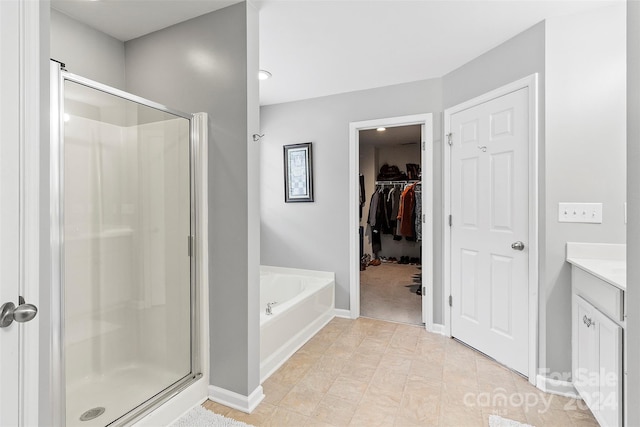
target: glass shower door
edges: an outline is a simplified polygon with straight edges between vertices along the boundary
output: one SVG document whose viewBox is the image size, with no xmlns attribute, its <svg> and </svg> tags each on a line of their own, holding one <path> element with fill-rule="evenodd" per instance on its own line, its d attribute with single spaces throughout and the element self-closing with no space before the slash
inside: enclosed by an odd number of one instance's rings
<svg viewBox="0 0 640 427">
<path fill-rule="evenodd" d="M 104 426 L 112 423 L 192 374 L 192 262 L 188 244 L 191 234 L 190 151 L 190 119 L 77 82 L 65 79 L 62 157 L 62 262 L 64 374 L 67 425 Z"/>
</svg>

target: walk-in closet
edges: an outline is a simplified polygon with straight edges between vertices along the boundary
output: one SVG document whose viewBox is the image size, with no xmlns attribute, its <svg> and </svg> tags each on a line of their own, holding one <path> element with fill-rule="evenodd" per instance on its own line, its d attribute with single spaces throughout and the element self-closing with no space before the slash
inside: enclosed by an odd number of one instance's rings
<svg viewBox="0 0 640 427">
<path fill-rule="evenodd" d="M 359 131 L 360 199 L 360 312 L 361 316 L 412 324 L 422 324 L 421 278 L 422 270 L 422 243 L 421 124 L 363 130 Z"/>
</svg>

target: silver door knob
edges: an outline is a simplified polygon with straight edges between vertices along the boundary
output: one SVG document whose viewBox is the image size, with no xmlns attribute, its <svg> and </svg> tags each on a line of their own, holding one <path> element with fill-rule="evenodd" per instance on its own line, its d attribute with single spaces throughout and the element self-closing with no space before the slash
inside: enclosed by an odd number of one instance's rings
<svg viewBox="0 0 640 427">
<path fill-rule="evenodd" d="M 522 251 L 525 247 L 524 243 L 521 241 L 517 241 L 513 243 L 512 243 L 511 247 L 515 250 Z"/>
<path fill-rule="evenodd" d="M 21 304 L 16 307 L 14 303 L 10 302 L 4 303 L 0 308 L 0 328 L 5 328 L 12 324 L 15 319 L 16 322 L 23 323 L 34 319 L 38 311 L 36 306 L 32 304 L 26 304 L 23 297 L 19 297 L 19 303 Z"/>
</svg>

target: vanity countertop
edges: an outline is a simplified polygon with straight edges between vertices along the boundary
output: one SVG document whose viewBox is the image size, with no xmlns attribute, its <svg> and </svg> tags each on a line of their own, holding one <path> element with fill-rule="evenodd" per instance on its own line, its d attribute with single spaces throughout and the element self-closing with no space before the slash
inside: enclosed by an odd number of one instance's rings
<svg viewBox="0 0 640 427">
<path fill-rule="evenodd" d="M 625 291 L 626 289 L 626 244 L 578 243 L 568 242 L 567 247 L 566 261 L 575 266 Z"/>
</svg>

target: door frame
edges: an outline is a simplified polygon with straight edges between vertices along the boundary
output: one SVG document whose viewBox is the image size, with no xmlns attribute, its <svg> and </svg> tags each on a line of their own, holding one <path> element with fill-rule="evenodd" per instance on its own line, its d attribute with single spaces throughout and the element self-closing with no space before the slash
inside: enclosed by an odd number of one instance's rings
<svg viewBox="0 0 640 427">
<path fill-rule="evenodd" d="M 539 279 L 538 216 L 538 111 L 538 74 L 536 73 L 444 110 L 444 130 L 443 141 L 448 141 L 447 135 L 451 132 L 451 116 L 456 113 L 465 110 L 524 88 L 528 89 L 529 125 L 529 210 L 528 246 L 529 250 L 528 275 L 528 308 L 529 336 L 528 379 L 531 384 L 536 385 L 538 358 L 538 299 Z M 447 336 L 451 337 L 451 308 L 448 302 L 448 298 L 451 294 L 451 229 L 448 222 L 448 218 L 451 213 L 451 184 L 450 180 L 451 168 L 451 146 L 445 142 L 443 146 L 443 237 L 443 285 L 444 329 Z"/>
<path fill-rule="evenodd" d="M 349 243 L 350 309 L 348 313 L 353 320 L 360 316 L 360 304 L 359 215 L 359 131 L 380 127 L 392 127 L 422 124 L 421 170 L 429 172 L 422 176 L 423 221 L 422 258 L 422 287 L 427 296 L 423 296 L 422 307 L 422 318 L 428 331 L 433 331 L 433 177 L 433 113 L 428 113 L 352 122 L 349 125 Z M 430 309 L 426 314 L 425 306 Z"/>
</svg>

